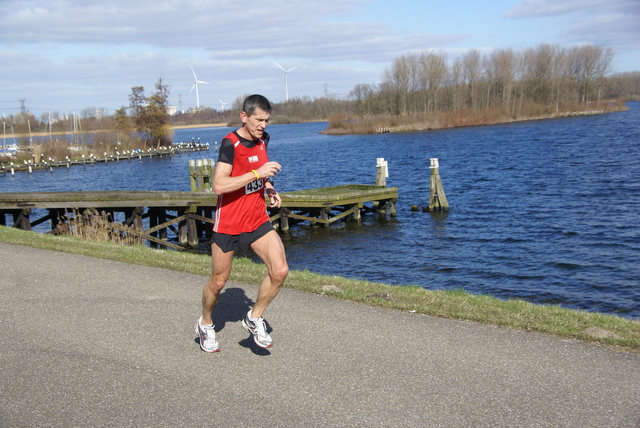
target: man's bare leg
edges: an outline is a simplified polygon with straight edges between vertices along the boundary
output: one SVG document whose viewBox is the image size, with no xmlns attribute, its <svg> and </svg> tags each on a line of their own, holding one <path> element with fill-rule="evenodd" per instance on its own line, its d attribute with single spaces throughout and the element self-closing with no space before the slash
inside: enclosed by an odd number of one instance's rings
<svg viewBox="0 0 640 428">
<path fill-rule="evenodd" d="M 268 233 L 253 243 L 251 246 L 255 253 L 261 258 L 268 270 L 267 274 L 261 283 L 256 301 L 251 313 L 252 318 L 261 318 L 266 308 L 278 293 L 288 274 L 289 270 L 286 258 L 284 246 L 277 232 L 273 230 Z"/>
<path fill-rule="evenodd" d="M 208 282 L 203 290 L 202 301 L 202 325 L 209 325 L 213 323 L 212 318 L 212 313 L 218 302 L 218 298 L 221 291 L 225 285 L 231 273 L 232 263 L 234 252 L 232 251 L 225 253 L 213 242 L 211 246 L 212 256 L 212 272 Z"/>
</svg>

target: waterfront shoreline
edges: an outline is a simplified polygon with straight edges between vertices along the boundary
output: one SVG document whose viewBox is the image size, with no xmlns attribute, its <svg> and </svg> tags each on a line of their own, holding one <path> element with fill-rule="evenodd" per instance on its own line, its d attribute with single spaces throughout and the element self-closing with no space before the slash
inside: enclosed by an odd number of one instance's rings
<svg viewBox="0 0 640 428">
<path fill-rule="evenodd" d="M 640 322 L 612 315 L 565 308 L 555 305 L 543 305 L 527 302 L 521 299 L 499 299 L 486 295 L 472 294 L 459 290 L 428 290 L 414 286 L 398 286 L 324 275 L 294 270 L 289 275 L 285 287 L 290 289 L 335 297 L 340 299 L 369 305 L 438 317 L 477 322 L 528 331 L 532 331 L 606 345 L 619 350 L 640 353 Z M 75 254 L 178 271 L 206 276 L 210 274 L 210 257 L 205 255 L 171 251 L 160 251 L 144 246 L 128 246 L 34 233 L 0 226 L 0 242 Z M 264 267 L 246 258 L 238 258 L 230 279 L 249 284 L 259 283 L 264 274 Z"/>
<path fill-rule="evenodd" d="M 583 116 L 596 116 L 611 113 L 627 111 L 628 107 L 624 104 L 612 104 L 602 108 L 574 111 L 566 111 L 528 117 L 520 117 L 516 118 L 504 116 L 488 118 L 481 111 L 477 116 L 469 115 L 462 115 L 453 119 L 446 114 L 436 112 L 431 117 L 427 118 L 421 116 L 413 117 L 383 116 L 379 118 L 367 116 L 357 119 L 350 118 L 344 119 L 342 123 L 334 121 L 321 133 L 328 135 L 358 135 L 395 132 L 400 133 L 409 133 L 473 127 L 558 119 Z"/>
</svg>

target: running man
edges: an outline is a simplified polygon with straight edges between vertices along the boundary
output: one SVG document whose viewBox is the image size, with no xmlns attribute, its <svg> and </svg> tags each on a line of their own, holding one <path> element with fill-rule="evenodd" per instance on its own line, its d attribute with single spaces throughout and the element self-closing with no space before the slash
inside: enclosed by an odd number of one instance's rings
<svg viewBox="0 0 640 428">
<path fill-rule="evenodd" d="M 278 293 L 289 271 L 283 243 L 270 222 L 265 203 L 265 193 L 269 198 L 271 207 L 280 207 L 281 199 L 271 180 L 281 169 L 281 165 L 268 159 L 267 148 L 271 136 L 264 131 L 269 122 L 272 106 L 263 95 L 251 95 L 245 99 L 240 117 L 243 125 L 222 140 L 214 175 L 213 186 L 218 198 L 211 248 L 212 258 L 212 273 L 202 295 L 202 315 L 194 327 L 199 336 L 201 350 L 208 352 L 216 352 L 220 350 L 215 334 L 212 315 L 217 304 L 219 295 L 230 275 L 235 251 L 247 251 L 250 247 L 264 263 L 269 271 L 260 285 L 256 302 L 242 321 L 243 327 L 252 334 L 256 345 L 265 348 L 272 347 L 273 341 L 267 331 L 263 315 L 266 308 Z"/>
</svg>

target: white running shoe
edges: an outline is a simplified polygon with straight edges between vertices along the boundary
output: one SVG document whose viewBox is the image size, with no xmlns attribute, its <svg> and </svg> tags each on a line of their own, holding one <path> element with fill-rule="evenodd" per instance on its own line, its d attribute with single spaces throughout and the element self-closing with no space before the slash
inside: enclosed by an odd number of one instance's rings
<svg viewBox="0 0 640 428">
<path fill-rule="evenodd" d="M 254 341 L 257 345 L 263 348 L 268 348 L 272 346 L 273 342 L 271 336 L 267 333 L 264 318 L 259 318 L 255 323 L 250 320 L 251 309 L 242 321 L 242 325 L 247 331 L 253 335 Z"/>
<path fill-rule="evenodd" d="M 202 316 L 200 317 L 196 323 L 195 327 L 195 331 L 198 335 L 200 340 L 200 346 L 203 351 L 210 353 L 216 352 L 220 351 L 219 345 L 215 337 L 215 332 L 213 324 L 209 325 L 201 325 Z"/>
</svg>

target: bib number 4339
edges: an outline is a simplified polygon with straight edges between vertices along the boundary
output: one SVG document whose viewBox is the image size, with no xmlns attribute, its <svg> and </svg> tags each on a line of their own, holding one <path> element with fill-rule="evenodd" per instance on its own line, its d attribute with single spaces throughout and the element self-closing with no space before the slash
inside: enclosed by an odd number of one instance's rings
<svg viewBox="0 0 640 428">
<path fill-rule="evenodd" d="M 253 193 L 262 189 L 264 184 L 263 181 L 265 180 L 261 179 L 257 179 L 245 185 L 245 193 L 248 194 Z"/>
</svg>

